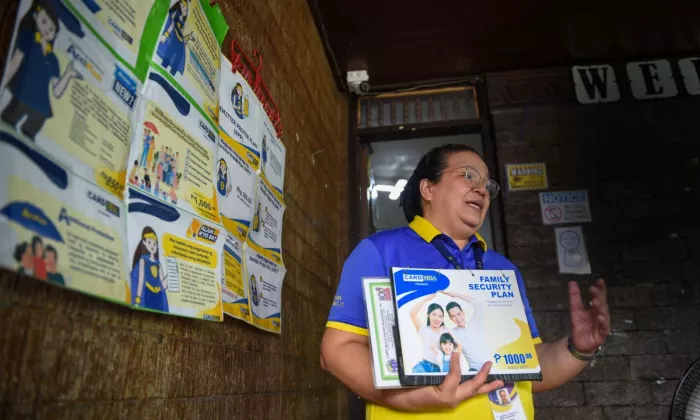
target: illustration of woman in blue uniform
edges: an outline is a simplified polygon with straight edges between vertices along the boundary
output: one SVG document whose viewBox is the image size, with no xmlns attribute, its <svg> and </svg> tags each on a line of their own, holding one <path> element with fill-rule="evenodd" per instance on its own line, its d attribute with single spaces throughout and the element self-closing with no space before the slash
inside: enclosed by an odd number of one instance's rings
<svg viewBox="0 0 700 420">
<path fill-rule="evenodd" d="M 21 131 L 32 140 L 41 129 L 47 119 L 53 117 L 49 90 L 57 100 L 65 93 L 71 79 L 82 79 L 82 75 L 74 68 L 73 61 L 70 61 L 64 73 L 60 74 L 59 62 L 54 52 L 54 43 L 59 31 L 59 15 L 52 0 L 36 0 L 19 24 L 15 47 L 7 66 L 8 86 L 13 98 L 0 115 L 2 119 L 17 129 L 17 124 L 26 116 L 25 120 L 21 127 Z"/>
<path fill-rule="evenodd" d="M 169 312 L 169 307 L 166 292 L 168 285 L 167 278 L 159 259 L 159 251 L 158 238 L 154 230 L 150 226 L 145 226 L 142 232 L 141 240 L 134 254 L 130 279 L 131 283 L 132 304 L 141 307 L 164 312 Z"/>
<path fill-rule="evenodd" d="M 170 9 L 168 13 L 168 18 L 166 22 L 165 29 L 159 40 L 159 45 L 156 53 L 162 60 L 161 65 L 166 70 L 170 67 L 169 73 L 174 76 L 178 73 L 183 74 L 186 60 L 186 43 L 193 39 L 193 34 L 184 35 L 183 31 L 189 12 L 189 0 L 178 0 Z"/>
<path fill-rule="evenodd" d="M 252 301 L 255 306 L 259 306 L 259 301 L 258 294 L 257 283 L 254 275 L 251 275 L 250 282 L 251 291 L 251 295 Z"/>
<path fill-rule="evenodd" d="M 266 135 L 263 135 L 262 144 L 262 158 L 261 173 L 265 174 L 265 169 L 267 162 L 267 152 Z"/>
<path fill-rule="evenodd" d="M 236 83 L 236 84 L 232 92 L 231 100 L 235 114 L 241 119 L 245 119 L 244 106 L 243 89 L 241 83 Z"/>
<path fill-rule="evenodd" d="M 253 230 L 255 232 L 259 232 L 261 223 L 261 218 L 260 220 L 261 214 L 261 205 L 262 204 L 258 203 L 257 209 L 256 209 L 252 224 Z"/>
<path fill-rule="evenodd" d="M 219 161 L 217 176 L 217 190 L 221 196 L 228 196 L 232 189 L 232 185 L 229 181 L 230 178 L 226 162 L 222 157 Z"/>
</svg>

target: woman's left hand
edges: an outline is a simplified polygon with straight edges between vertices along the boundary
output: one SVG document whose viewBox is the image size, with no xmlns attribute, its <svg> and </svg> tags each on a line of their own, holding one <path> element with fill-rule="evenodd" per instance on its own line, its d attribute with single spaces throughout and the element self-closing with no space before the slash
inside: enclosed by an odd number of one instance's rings
<svg viewBox="0 0 700 420">
<path fill-rule="evenodd" d="M 572 340 L 574 347 L 580 352 L 584 354 L 593 354 L 611 332 L 611 325 L 609 309 L 607 299 L 607 288 L 603 279 L 598 279 L 595 285 L 590 288 L 591 298 L 590 305 L 587 309 L 582 302 L 580 289 L 577 283 L 574 281 L 569 282 L 569 290 L 570 309 Z"/>
</svg>

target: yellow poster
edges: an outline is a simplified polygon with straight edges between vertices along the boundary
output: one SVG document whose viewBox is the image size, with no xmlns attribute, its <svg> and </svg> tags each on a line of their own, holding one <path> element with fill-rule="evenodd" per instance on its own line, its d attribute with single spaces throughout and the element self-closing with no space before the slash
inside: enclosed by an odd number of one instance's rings
<svg viewBox="0 0 700 420">
<path fill-rule="evenodd" d="M 258 179 L 257 175 L 244 159 L 236 152 L 232 141 L 222 136 L 219 140 L 219 153 L 216 165 L 216 186 L 221 219 L 224 226 L 239 242 L 245 241 L 253 216 L 254 202 Z"/>
<path fill-rule="evenodd" d="M 153 99 L 145 99 L 139 124 L 134 131 L 134 138 L 129 159 L 128 185 L 150 195 L 215 223 L 220 222 L 218 202 L 214 182 L 214 166 L 217 153 L 216 135 L 196 112 L 183 116 L 175 105 L 164 95 L 158 93 L 158 86 L 147 84 Z"/>
<path fill-rule="evenodd" d="M 64 287 L 123 304 L 128 303 L 129 292 L 124 265 L 125 250 L 124 229 L 125 208 L 121 201 L 106 192 L 74 175 L 2 129 L 0 135 L 0 230 L 3 251 L 0 255 L 0 262 L 2 266 L 51 284 Z"/>
<path fill-rule="evenodd" d="M 282 285 L 286 272 L 285 268 L 277 264 L 247 245 L 244 245 L 243 249 L 245 272 L 245 285 L 248 290 L 252 322 L 258 328 L 275 333 L 280 334 L 282 323 L 281 313 Z"/>
<path fill-rule="evenodd" d="M 242 248 L 241 243 L 235 240 L 231 235 L 227 235 L 226 242 L 224 246 L 223 264 L 224 264 L 222 280 L 223 298 L 223 307 L 224 313 L 235 318 L 251 323 L 251 317 L 248 299 L 248 292 L 244 283 L 243 273 Z"/>
<path fill-rule="evenodd" d="M 134 68 L 137 62 L 142 35 L 150 12 L 156 0 L 67 0 L 66 3 L 76 10 L 83 18 L 83 22 L 88 22 L 93 30 L 120 56 Z"/>
<path fill-rule="evenodd" d="M 160 34 L 153 60 L 157 67 L 159 74 L 171 81 L 181 93 L 185 92 L 191 96 L 191 102 L 201 105 L 202 110 L 216 122 L 218 114 L 218 94 L 217 89 L 219 77 L 220 59 L 220 46 L 199 0 L 176 0 L 171 2 L 167 17 Z"/>
<path fill-rule="evenodd" d="M 506 167 L 508 186 L 509 191 L 542 190 L 548 188 L 548 181 L 546 167 L 546 163 L 528 163 L 524 164 L 506 164 Z"/>
<path fill-rule="evenodd" d="M 127 229 L 128 233 L 127 274 L 131 292 L 130 301 L 136 308 L 219 322 L 223 320 L 221 280 L 223 264 L 221 260 L 226 234 L 220 227 L 186 213 L 157 200 L 137 189 L 129 188 Z"/>
<path fill-rule="evenodd" d="M 276 132 L 267 114 L 261 108 L 262 120 L 262 127 L 261 132 L 262 136 L 261 145 L 261 160 L 260 169 L 261 173 L 265 175 L 271 186 L 283 195 L 283 190 L 285 174 L 286 148 L 278 137 Z"/>
<path fill-rule="evenodd" d="M 19 13 L 8 58 L 0 100 L 0 118 L 40 147 L 46 154 L 55 158 L 81 176 L 94 182 L 121 197 L 124 189 L 125 167 L 131 135 L 133 109 L 138 101 L 139 81 L 95 37 L 80 24 L 80 20 L 58 2 L 24 0 L 20 4 Z"/>
<path fill-rule="evenodd" d="M 252 222 L 248 234 L 248 244 L 267 258 L 271 259 L 277 264 L 283 265 L 281 245 L 282 243 L 282 235 L 283 217 L 286 206 L 279 192 L 270 185 L 263 174 L 259 179 L 257 192 Z"/>
</svg>

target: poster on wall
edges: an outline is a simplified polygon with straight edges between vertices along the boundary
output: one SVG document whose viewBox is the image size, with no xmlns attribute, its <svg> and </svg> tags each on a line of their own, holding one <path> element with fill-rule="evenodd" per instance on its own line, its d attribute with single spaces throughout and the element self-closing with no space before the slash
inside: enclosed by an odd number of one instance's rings
<svg viewBox="0 0 700 420">
<path fill-rule="evenodd" d="M 219 125 L 220 135 L 255 171 L 259 171 L 261 151 L 259 139 L 261 135 L 261 120 L 262 110 L 259 100 L 245 78 L 238 72 L 232 71 L 232 64 L 222 53 L 221 58 L 221 76 L 219 88 L 219 102 L 220 108 Z"/>
<path fill-rule="evenodd" d="M 581 190 L 577 191 L 543 192 L 539 194 L 542 219 L 544 225 L 570 224 L 575 223 L 590 222 L 592 221 L 588 198 L 588 194 L 586 190 Z"/>
<path fill-rule="evenodd" d="M 125 209 L 121 201 L 105 191 L 72 174 L 54 161 L 47 158 L 3 127 L 0 131 L 0 228 L 2 239 L 0 265 L 6 268 L 51 284 L 75 290 L 121 304 L 127 304 L 129 293 L 125 270 Z"/>
<path fill-rule="evenodd" d="M 508 187 L 508 191 L 516 191 L 539 190 L 546 189 L 549 187 L 546 167 L 546 163 L 519 163 L 517 164 L 506 164 L 506 171 Z"/>
<path fill-rule="evenodd" d="M 213 321 L 223 321 L 222 291 L 221 287 L 222 265 L 221 260 L 226 236 L 220 227 L 155 199 L 137 189 L 129 188 L 127 234 L 128 239 L 127 270 L 131 293 L 130 302 L 135 308 Z"/>
<path fill-rule="evenodd" d="M 224 267 L 222 271 L 223 309 L 224 313 L 230 316 L 252 324 L 248 296 L 248 290 L 244 280 L 242 254 L 242 245 L 232 235 L 228 234 L 225 241 L 223 259 L 224 263 Z"/>
<path fill-rule="evenodd" d="M 280 194 L 272 186 L 271 187 L 263 174 L 259 179 L 252 222 L 248 234 L 248 241 L 255 250 L 276 263 L 282 265 L 282 229 L 283 217 L 286 206 Z"/>
<path fill-rule="evenodd" d="M 566 227 L 555 228 L 555 237 L 556 241 L 559 270 L 560 274 L 591 274 L 591 267 L 581 226 L 572 226 Z"/>
<path fill-rule="evenodd" d="M 133 110 L 139 100 L 140 83 L 133 73 L 114 56 L 106 48 L 83 24 L 80 18 L 64 2 L 57 0 L 22 0 L 18 8 L 18 14 L 0 91 L 0 119 L 24 135 L 46 153 L 73 170 L 77 174 L 107 189 L 121 198 L 124 188 L 126 161 L 133 123 Z"/>
<path fill-rule="evenodd" d="M 265 176 L 272 187 L 282 195 L 283 191 L 285 172 L 286 148 L 278 137 L 273 125 L 265 112 L 261 108 L 262 122 L 261 132 L 262 136 L 261 145 L 261 155 L 260 172 Z"/>
<path fill-rule="evenodd" d="M 128 185 L 161 200 L 216 223 L 220 220 L 218 203 L 214 180 L 215 163 L 218 152 L 216 132 L 199 113 L 193 111 L 188 102 L 165 80 L 160 81 L 165 84 L 151 83 L 150 79 L 147 83 L 142 104 L 139 108 L 139 124 L 134 131 L 134 137 L 129 158 Z M 149 77 L 154 76 L 159 77 L 154 73 L 150 73 Z"/>
<path fill-rule="evenodd" d="M 258 177 L 253 169 L 237 151 L 231 139 L 223 136 L 219 138 L 218 159 L 216 163 L 216 171 L 215 180 L 221 219 L 222 223 L 226 229 L 230 233 L 240 242 L 245 241 L 253 216 Z"/>
<path fill-rule="evenodd" d="M 283 267 L 277 264 L 246 244 L 243 253 L 245 257 L 245 280 L 248 291 L 252 321 L 253 325 L 263 330 L 279 334 L 281 333 L 281 310 L 282 284 L 286 271 Z"/>
<path fill-rule="evenodd" d="M 65 0 L 66 6 L 76 14 L 80 19 L 113 54 L 121 58 L 138 78 L 143 82 L 157 39 L 157 30 L 161 25 L 166 16 L 170 0 Z"/>
<path fill-rule="evenodd" d="M 219 96 L 217 90 L 219 82 L 220 58 L 220 46 L 228 30 L 228 26 L 219 8 L 211 5 L 209 0 L 173 0 L 170 4 L 165 21 L 160 31 L 153 58 L 153 69 L 184 97 L 194 107 L 208 119 L 211 126 L 217 126 Z"/>
</svg>

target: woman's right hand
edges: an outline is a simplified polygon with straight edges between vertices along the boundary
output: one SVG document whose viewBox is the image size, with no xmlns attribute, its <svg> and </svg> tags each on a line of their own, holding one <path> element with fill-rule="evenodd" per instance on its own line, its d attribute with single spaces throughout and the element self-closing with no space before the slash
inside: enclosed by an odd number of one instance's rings
<svg viewBox="0 0 700 420">
<path fill-rule="evenodd" d="M 484 394 L 503 387 L 503 382 L 499 380 L 488 383 L 485 383 L 492 364 L 488 362 L 484 364 L 476 376 L 472 379 L 460 384 L 461 376 L 459 352 L 453 352 L 450 361 L 450 369 L 442 384 L 431 388 L 434 397 L 435 405 L 442 408 L 454 408 L 464 401 L 480 394 Z"/>
</svg>

